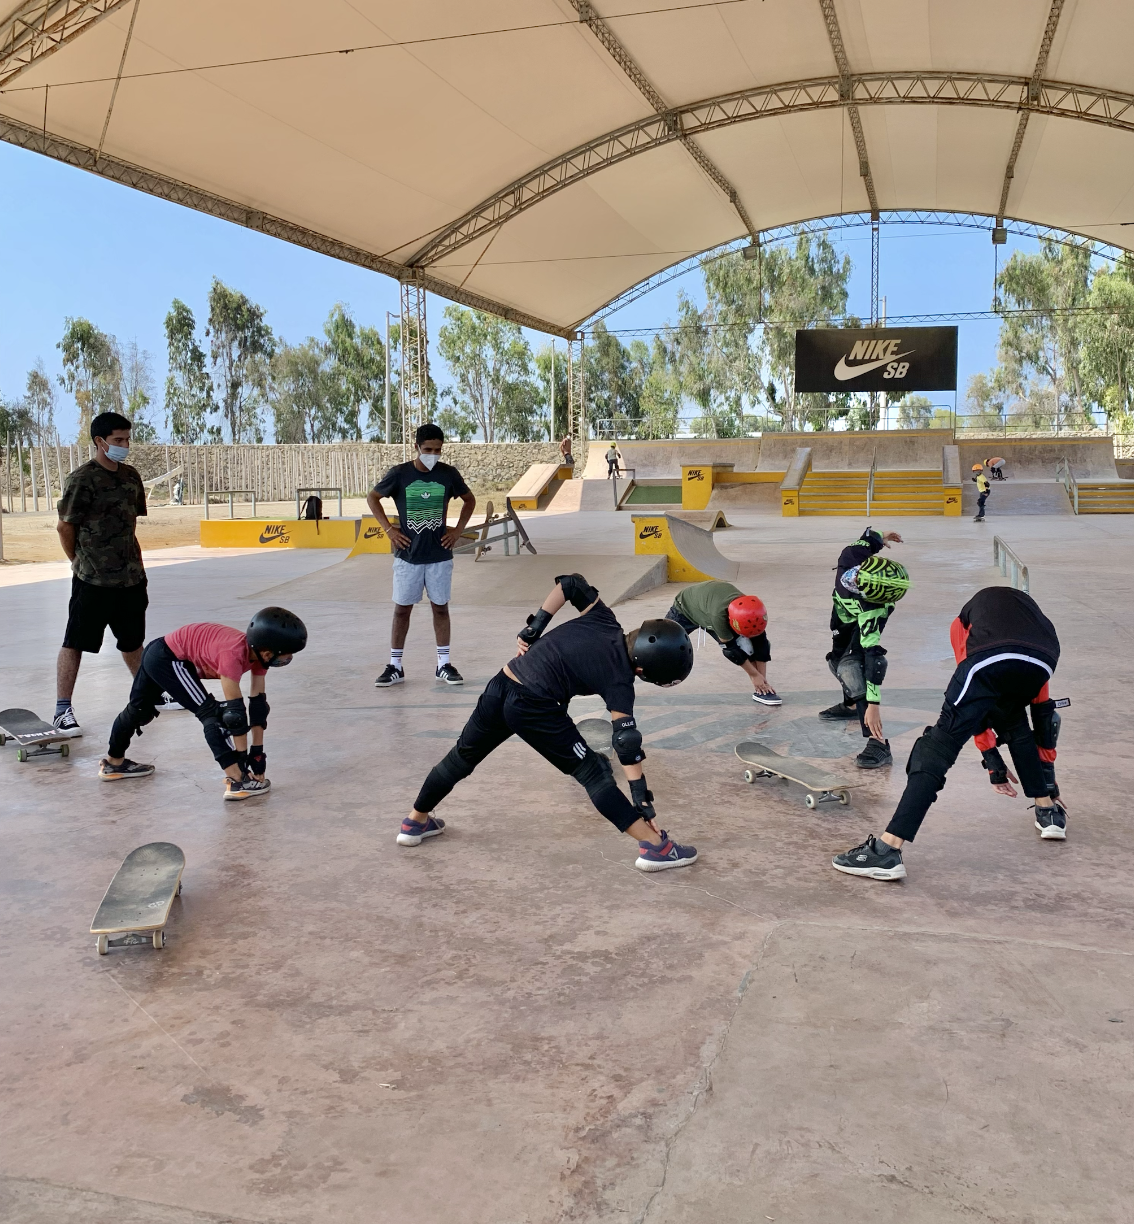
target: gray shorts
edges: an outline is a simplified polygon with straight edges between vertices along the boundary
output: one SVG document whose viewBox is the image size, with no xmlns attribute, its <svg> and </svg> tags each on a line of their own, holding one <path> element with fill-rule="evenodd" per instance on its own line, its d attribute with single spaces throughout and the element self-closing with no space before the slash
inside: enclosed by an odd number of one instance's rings
<svg viewBox="0 0 1134 1224">
<path fill-rule="evenodd" d="M 453 565 L 452 559 L 420 565 L 410 563 L 395 557 L 393 561 L 393 586 L 392 601 L 398 606 L 410 606 L 420 602 L 424 591 L 432 604 L 445 606 L 450 602 Z"/>
</svg>

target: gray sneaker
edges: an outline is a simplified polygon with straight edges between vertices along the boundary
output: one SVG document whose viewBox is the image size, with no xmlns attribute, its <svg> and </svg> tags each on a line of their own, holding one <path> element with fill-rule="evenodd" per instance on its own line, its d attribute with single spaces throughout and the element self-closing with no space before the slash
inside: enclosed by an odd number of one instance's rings
<svg viewBox="0 0 1134 1224">
<path fill-rule="evenodd" d="M 1066 811 L 1057 800 L 1049 807 L 1034 806 L 1035 826 L 1041 838 L 1047 840 L 1066 840 Z"/>
<path fill-rule="evenodd" d="M 136 763 L 126 757 L 119 765 L 113 764 L 104 757 L 100 762 L 98 775 L 100 780 L 114 781 L 147 777 L 151 776 L 155 771 L 155 765 Z"/>
</svg>

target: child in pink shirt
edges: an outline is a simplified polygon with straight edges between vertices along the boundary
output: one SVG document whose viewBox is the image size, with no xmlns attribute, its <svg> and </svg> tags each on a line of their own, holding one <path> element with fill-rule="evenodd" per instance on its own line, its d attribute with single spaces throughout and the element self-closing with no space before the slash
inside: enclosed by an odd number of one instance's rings
<svg viewBox="0 0 1134 1224">
<path fill-rule="evenodd" d="M 202 722 L 206 741 L 226 776 L 225 800 L 241 800 L 270 791 L 263 741 L 269 711 L 265 681 L 268 668 L 284 666 L 306 645 L 307 631 L 301 620 L 283 608 L 269 607 L 255 614 L 246 632 L 216 623 L 193 623 L 148 643 L 132 687 L 129 702 L 115 720 L 106 757 L 100 762 L 99 777 L 107 782 L 151 776 L 155 766 L 131 761 L 125 755 L 132 737 L 157 716 L 156 704 L 166 692 Z M 218 701 L 200 683 L 206 679 L 220 680 L 224 700 Z M 240 686 L 244 672 L 251 672 L 250 696 L 246 707 Z"/>
</svg>

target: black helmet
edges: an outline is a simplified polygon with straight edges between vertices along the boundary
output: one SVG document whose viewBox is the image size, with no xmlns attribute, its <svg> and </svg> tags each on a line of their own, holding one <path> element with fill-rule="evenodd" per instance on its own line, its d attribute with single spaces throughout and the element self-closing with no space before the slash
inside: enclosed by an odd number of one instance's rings
<svg viewBox="0 0 1134 1224">
<path fill-rule="evenodd" d="M 668 686 L 678 684 L 688 676 L 693 667 L 694 653 L 688 634 L 676 622 L 665 619 L 653 619 L 643 622 L 638 631 L 630 653 L 633 666 L 642 669 L 642 679 L 657 686 Z"/>
<path fill-rule="evenodd" d="M 297 653 L 305 648 L 307 641 L 307 631 L 302 621 L 293 613 L 280 607 L 266 607 L 257 612 L 250 623 L 246 635 L 249 646 L 255 651 L 271 651 L 274 660 L 280 655 Z"/>
</svg>

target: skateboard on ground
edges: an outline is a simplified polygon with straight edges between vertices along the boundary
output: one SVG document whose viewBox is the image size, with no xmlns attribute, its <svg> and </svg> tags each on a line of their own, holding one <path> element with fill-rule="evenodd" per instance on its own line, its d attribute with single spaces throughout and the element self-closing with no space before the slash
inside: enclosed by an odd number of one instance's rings
<svg viewBox="0 0 1134 1224">
<path fill-rule="evenodd" d="M 67 732 L 63 732 L 41 719 L 31 711 L 19 708 L 12 708 L 0 711 L 0 747 L 9 738 L 15 740 L 20 746 L 17 751 L 17 758 L 20 762 L 56 755 L 65 758 L 69 756 L 69 746 L 67 742 L 71 737 Z"/>
<path fill-rule="evenodd" d="M 161 949 L 164 945 L 163 928 L 168 920 L 173 898 L 181 893 L 181 877 L 185 863 L 184 853 L 173 843 L 156 842 L 144 845 L 132 851 L 125 859 L 113 878 L 91 924 L 91 932 L 97 936 L 97 951 L 104 956 L 110 948 L 140 945 L 152 942 L 154 948 Z"/>
<path fill-rule="evenodd" d="M 578 730 L 588 747 L 593 751 L 608 758 L 613 757 L 612 738 L 612 725 L 609 720 L 600 718 L 585 718 L 576 724 Z"/>
<path fill-rule="evenodd" d="M 737 757 L 752 768 L 745 770 L 743 779 L 750 784 L 760 777 L 777 776 L 804 786 L 806 792 L 805 803 L 808 808 L 815 808 L 818 803 L 837 800 L 842 805 L 849 804 L 849 790 L 862 782 L 846 782 L 805 761 L 780 755 L 762 743 L 747 741 L 737 745 L 735 751 Z"/>
</svg>

